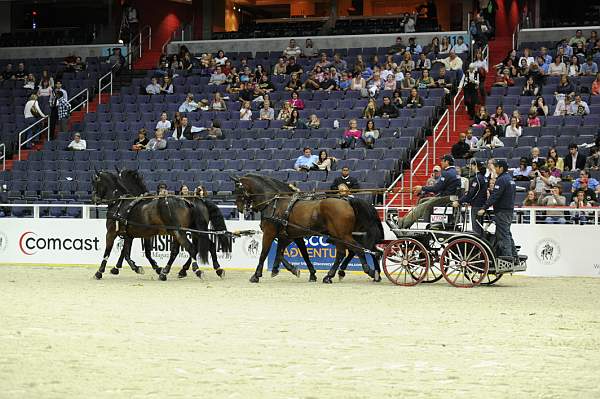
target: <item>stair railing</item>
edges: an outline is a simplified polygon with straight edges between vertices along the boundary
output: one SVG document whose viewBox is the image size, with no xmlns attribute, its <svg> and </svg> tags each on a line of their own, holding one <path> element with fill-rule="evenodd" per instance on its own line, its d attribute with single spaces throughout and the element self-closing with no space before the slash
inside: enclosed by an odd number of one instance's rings
<svg viewBox="0 0 600 399">
<path fill-rule="evenodd" d="M 113 68 L 112 67 L 111 70 L 101 77 L 99 78 L 98 83 L 98 104 L 101 104 L 102 97 L 102 93 L 105 89 L 109 89 L 110 94 L 112 97 L 113 91 Z M 107 81 L 107 83 L 103 85 L 103 81 Z"/>
<path fill-rule="evenodd" d="M 425 174 L 428 175 L 429 173 L 429 162 L 430 158 L 429 153 L 429 143 L 427 139 L 423 145 L 411 160 L 410 165 L 410 176 L 409 183 L 410 197 L 412 201 L 413 195 L 413 178 L 424 164 L 425 166 Z M 424 155 L 422 159 L 415 165 L 416 161 L 420 155 L 424 150 Z"/>
<path fill-rule="evenodd" d="M 85 113 L 89 113 L 89 89 L 86 88 L 81 91 L 69 99 L 69 102 L 71 105 L 71 112 L 73 112 L 79 108 L 85 106 Z M 85 98 L 81 100 L 78 104 L 74 105 L 71 104 L 76 98 L 81 97 L 85 95 Z"/>
<path fill-rule="evenodd" d="M 403 178 L 404 174 L 405 173 L 401 173 L 390 185 L 387 189 L 387 191 L 383 193 L 383 198 L 384 210 L 387 215 L 387 209 L 395 200 L 402 192 L 403 185 L 402 183 L 401 189 L 396 192 L 391 198 L 388 202 L 387 199 L 388 192 L 393 192 L 394 187 L 401 181 L 404 182 Z M 403 198 L 402 196 L 402 200 L 403 202 Z"/>
<path fill-rule="evenodd" d="M 162 44 L 161 49 L 162 55 L 167 53 L 166 49 L 167 49 L 168 44 L 175 40 L 185 41 L 186 30 L 189 30 L 188 36 L 188 40 L 192 40 L 192 34 L 193 26 L 191 22 L 190 23 L 186 23 L 179 26 L 179 27 L 172 31 L 168 39 Z"/>
<path fill-rule="evenodd" d="M 1 149 L 0 156 L 0 160 L 2 160 L 2 171 L 5 171 L 6 169 L 6 147 L 4 143 L 0 143 L 0 151 Z"/>
<path fill-rule="evenodd" d="M 147 41 L 148 46 L 147 50 L 151 50 L 152 46 L 152 29 L 150 25 L 145 25 L 147 26 L 142 27 L 138 33 L 132 39 L 128 44 L 128 66 L 131 71 L 134 61 L 142 57 L 144 47 L 143 43 Z"/>
<path fill-rule="evenodd" d="M 456 115 L 460 107 L 464 102 L 464 91 L 463 89 L 465 78 L 464 74 L 459 84 L 457 93 L 453 98 L 452 104 L 452 108 L 453 130 L 456 130 Z"/>
<path fill-rule="evenodd" d="M 449 142 L 450 138 L 450 117 L 449 111 L 447 108 L 446 110 L 433 129 L 433 161 L 435 162 L 437 159 L 437 151 L 436 153 L 437 142 L 441 137 L 446 130 L 446 141 Z M 412 180 L 411 182 L 411 190 L 412 188 Z"/>
</svg>

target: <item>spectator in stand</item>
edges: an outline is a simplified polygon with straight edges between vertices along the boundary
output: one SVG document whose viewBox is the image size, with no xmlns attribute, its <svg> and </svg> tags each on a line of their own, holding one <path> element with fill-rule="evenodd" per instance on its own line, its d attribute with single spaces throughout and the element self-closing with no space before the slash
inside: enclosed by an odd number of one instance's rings
<svg viewBox="0 0 600 399">
<path fill-rule="evenodd" d="M 586 45 L 586 40 L 581 30 L 578 29 L 573 37 L 568 41 L 569 46 L 573 47 L 577 47 L 578 44 Z"/>
<path fill-rule="evenodd" d="M 307 38 L 305 42 L 304 49 L 302 50 L 302 54 L 304 57 L 311 58 L 318 56 L 319 52 L 318 48 L 315 47 L 313 42 L 311 38 Z"/>
<path fill-rule="evenodd" d="M 405 74 L 404 72 L 404 79 L 401 80 L 401 89 L 413 89 L 416 85 L 416 80 L 412 77 L 410 72 L 406 72 Z"/>
<path fill-rule="evenodd" d="M 590 154 L 587 158 L 585 168 L 587 170 L 596 170 L 594 171 L 600 170 L 600 151 L 599 149 L 595 147 L 591 147 L 590 150 Z"/>
<path fill-rule="evenodd" d="M 324 91 L 331 91 L 336 90 L 336 82 L 330 78 L 329 72 L 324 72 L 324 78 L 322 82 L 320 82 L 320 86 L 319 90 Z"/>
<path fill-rule="evenodd" d="M 296 59 L 295 57 L 291 57 L 288 59 L 288 63 L 286 67 L 286 73 L 287 75 L 291 75 L 292 73 L 296 73 L 300 75 L 303 73 L 303 69 L 300 65 L 296 63 Z"/>
<path fill-rule="evenodd" d="M 352 77 L 350 73 L 342 73 L 338 85 L 340 90 L 345 92 L 345 91 L 349 90 L 352 82 Z M 392 74 L 392 79 L 395 87 L 396 82 L 393 78 Z M 387 80 L 386 83 L 387 85 Z"/>
<path fill-rule="evenodd" d="M 487 126 L 485 128 L 482 136 L 479 140 L 477 144 L 477 148 L 481 150 L 485 148 L 494 150 L 493 149 L 504 146 L 503 142 L 495 135 L 491 127 Z"/>
<path fill-rule="evenodd" d="M 228 57 L 226 57 L 224 52 L 223 50 L 219 50 L 214 58 L 214 61 L 217 66 L 219 66 L 223 67 L 226 63 L 228 61 Z"/>
<path fill-rule="evenodd" d="M 422 89 L 432 88 L 436 86 L 436 84 L 434 80 L 430 75 L 430 74 L 429 70 L 423 70 L 422 72 L 422 76 L 417 82 L 417 88 Z"/>
<path fill-rule="evenodd" d="M 172 138 L 175 140 L 192 140 L 193 138 L 192 129 L 192 125 L 190 124 L 187 116 L 182 116 L 181 123 L 178 127 L 173 130 Z M 157 127 L 157 129 L 164 133 L 166 130 Z"/>
<path fill-rule="evenodd" d="M 405 52 L 403 56 L 403 60 L 400 62 L 399 67 L 402 72 L 405 73 L 413 71 L 415 68 L 415 62 L 412 60 L 411 55 L 409 52 Z"/>
<path fill-rule="evenodd" d="M 133 143 L 132 148 L 133 151 L 137 151 L 144 150 L 146 147 L 149 141 L 147 137 L 146 136 L 146 130 L 145 128 L 141 128 L 138 132 L 137 138 L 135 139 Z"/>
<path fill-rule="evenodd" d="M 211 127 L 207 129 L 207 132 L 206 139 L 211 140 L 215 140 L 222 139 L 223 137 L 223 133 L 221 129 L 221 122 L 218 120 L 214 120 L 212 121 L 212 125 Z"/>
<path fill-rule="evenodd" d="M 535 107 L 532 107 L 528 113 L 527 124 L 528 127 L 537 127 L 541 126 L 541 121 L 537 115 L 537 113 Z"/>
<path fill-rule="evenodd" d="M 168 119 L 167 113 L 166 112 L 162 112 L 160 116 L 160 118 L 156 125 L 156 128 L 159 128 L 164 130 L 165 131 L 170 131 L 172 128 L 171 122 Z"/>
<path fill-rule="evenodd" d="M 216 92 L 211 103 L 210 108 L 214 111 L 225 111 L 227 110 L 227 106 L 220 93 Z"/>
<path fill-rule="evenodd" d="M 343 138 L 341 141 L 341 147 L 346 148 L 350 147 L 350 148 L 354 149 L 357 140 L 361 139 L 362 135 L 362 131 L 358 127 L 357 120 L 352 118 L 349 122 L 349 128 L 344 131 Z"/>
<path fill-rule="evenodd" d="M 491 121 L 493 121 L 496 127 L 496 130 L 499 135 L 503 135 L 506 128 L 511 122 L 508 116 L 504 111 L 503 106 L 500 105 L 496 107 L 495 113 L 491 117 Z"/>
<path fill-rule="evenodd" d="M 531 176 L 532 168 L 528 164 L 527 158 L 522 157 L 519 162 L 519 167 L 512 170 L 513 179 L 517 181 L 531 181 Z"/>
<path fill-rule="evenodd" d="M 525 207 L 531 207 L 539 205 L 537 194 L 534 190 L 529 190 L 527 193 L 526 197 L 524 200 L 522 205 Z"/>
<path fill-rule="evenodd" d="M 546 159 L 546 166 L 548 169 L 551 175 L 560 179 L 562 175 L 562 171 L 557 168 L 556 165 L 556 161 L 554 158 L 550 157 Z"/>
<path fill-rule="evenodd" d="M 310 129 L 319 129 L 320 127 L 320 121 L 316 114 L 311 114 L 309 117 L 307 124 L 307 127 Z"/>
<path fill-rule="evenodd" d="M 318 157 L 316 155 L 312 155 L 312 150 L 308 147 L 304 147 L 302 156 L 298 157 L 294 165 L 294 169 L 298 171 L 302 170 L 307 171 L 312 170 L 317 168 Z"/>
<path fill-rule="evenodd" d="M 536 109 L 536 112 L 538 116 L 547 116 L 549 112 L 549 109 L 544 98 L 541 95 L 534 100 L 533 105 Z"/>
<path fill-rule="evenodd" d="M 559 156 L 555 147 L 551 147 L 548 151 L 547 158 L 548 158 L 552 157 L 555 161 L 556 167 L 558 169 L 562 172 L 564 169 L 564 162 L 563 158 Z"/>
<path fill-rule="evenodd" d="M 385 83 L 381 80 L 380 73 L 378 72 L 374 72 L 373 77 L 370 81 L 367 82 L 367 86 L 369 95 L 373 97 L 376 97 L 381 89 L 383 88 L 384 84 Z"/>
<path fill-rule="evenodd" d="M 274 110 L 271 106 L 269 101 L 264 101 L 261 109 L 259 115 L 259 119 L 262 120 L 273 120 L 274 118 Z"/>
<path fill-rule="evenodd" d="M 556 89 L 555 94 L 560 93 L 558 94 L 563 94 L 567 96 L 570 96 L 575 94 L 575 88 L 573 84 L 571 82 L 567 75 L 561 75 L 560 81 Z"/>
<path fill-rule="evenodd" d="M 537 193 L 539 198 L 542 198 L 543 195 L 549 193 L 552 187 L 556 185 L 560 182 L 560 178 L 551 175 L 547 167 L 543 166 L 539 168 L 539 170 L 534 172 L 532 181 L 529 187 Z"/>
<path fill-rule="evenodd" d="M 550 188 L 550 193 L 543 197 L 541 201 L 541 205 L 551 207 L 562 206 L 566 206 L 566 199 L 561 193 L 561 189 L 559 185 L 553 185 L 551 189 Z M 563 211 L 553 210 L 548 210 L 546 214 L 545 222 L 548 224 L 565 224 L 566 222 Z"/>
<path fill-rule="evenodd" d="M 286 74 L 287 64 L 286 59 L 282 57 L 280 57 L 277 62 L 273 68 L 273 75 L 284 75 Z"/>
<path fill-rule="evenodd" d="M 579 178 L 574 181 L 572 185 L 572 192 L 582 188 L 587 187 L 593 191 L 600 187 L 600 184 L 597 179 L 590 177 L 589 171 L 582 169 L 579 174 Z"/>
<path fill-rule="evenodd" d="M 289 58 L 294 57 L 299 57 L 302 53 L 302 52 L 301 48 L 297 45 L 295 40 L 294 39 L 290 39 L 289 44 L 285 49 L 283 52 L 283 55 Z"/>
<path fill-rule="evenodd" d="M 50 97 L 52 93 L 52 88 L 50 84 L 50 80 L 46 79 L 44 79 L 40 81 L 40 82 L 37 94 L 39 99 L 39 97 L 43 97 L 44 98 L 47 103 Z"/>
<path fill-rule="evenodd" d="M 406 107 L 409 108 L 419 108 L 423 107 L 424 103 L 424 101 L 420 95 L 419 94 L 416 88 L 413 87 L 410 92 L 409 96 L 406 101 Z"/>
<path fill-rule="evenodd" d="M 577 94 L 575 97 L 575 101 L 569 106 L 568 114 L 573 115 L 579 116 L 583 116 L 587 115 L 591 112 L 587 103 L 581 99 L 581 95 Z"/>
<path fill-rule="evenodd" d="M 403 18 L 400 22 L 400 27 L 404 29 L 402 30 L 406 33 L 414 33 L 415 31 L 416 20 L 417 16 L 416 12 L 412 14 L 406 13 L 405 13 Z"/>
<path fill-rule="evenodd" d="M 19 63 L 17 69 L 14 74 L 14 79 L 19 80 L 25 80 L 28 74 L 28 72 L 25 68 L 25 67 L 24 63 Z"/>
<path fill-rule="evenodd" d="M 514 86 L 514 80 L 511 78 L 510 73 L 510 69 L 507 68 L 503 69 L 502 74 L 497 77 L 496 81 L 493 85 L 497 87 L 510 87 Z"/>
<path fill-rule="evenodd" d="M 317 79 L 315 74 L 313 71 L 309 72 L 307 80 L 306 80 L 302 86 L 302 89 L 312 91 L 321 89 L 320 88 L 320 83 Z"/>
<path fill-rule="evenodd" d="M 255 93 L 250 83 L 246 83 L 242 82 L 240 84 L 240 89 L 238 93 L 238 100 L 243 103 L 243 102 L 248 101 L 253 101 L 255 98 Z"/>
<path fill-rule="evenodd" d="M 582 65 L 580 70 L 581 74 L 585 76 L 589 76 L 596 75 L 598 72 L 598 67 L 596 63 L 593 60 L 592 56 L 588 56 L 586 62 Z"/>
<path fill-rule="evenodd" d="M 463 36 L 458 36 L 456 44 L 452 47 L 452 52 L 453 50 L 455 54 L 462 54 L 466 53 L 470 50 L 469 49 L 468 45 L 464 42 L 464 40 Z"/>
<path fill-rule="evenodd" d="M 397 86 L 397 83 L 393 74 L 389 74 L 391 75 L 388 75 L 386 80 L 385 80 L 383 89 L 386 90 L 396 90 Z"/>
<path fill-rule="evenodd" d="M 165 196 L 169 195 L 168 189 L 166 184 L 164 183 L 159 183 L 157 186 L 157 195 L 161 196 Z"/>
<path fill-rule="evenodd" d="M 415 68 L 417 70 L 421 71 L 426 69 L 429 70 L 431 69 L 431 60 L 427 58 L 427 56 L 424 52 L 420 54 L 419 58 L 416 63 Z"/>
<path fill-rule="evenodd" d="M 257 85 L 257 86 L 260 90 L 260 94 L 263 95 L 273 92 L 275 89 L 275 87 L 269 79 L 268 74 L 267 75 L 266 73 L 261 76 L 260 80 Z"/>
<path fill-rule="evenodd" d="M 523 134 L 523 129 L 519 124 L 519 119 L 518 119 L 513 116 L 513 117 L 510 118 L 510 125 L 506 126 L 506 128 L 504 131 L 504 136 L 507 137 L 521 137 L 521 134 Z"/>
<path fill-rule="evenodd" d="M 151 95 L 156 94 L 160 94 L 161 92 L 161 87 L 158 83 L 158 81 L 156 77 L 151 78 L 151 83 L 146 86 L 146 93 Z"/>
<path fill-rule="evenodd" d="M 457 142 L 452 146 L 451 151 L 452 156 L 456 159 L 467 159 L 472 157 L 471 149 L 470 145 L 466 141 L 466 133 L 460 133 L 458 142 Z"/>
<path fill-rule="evenodd" d="M 167 75 L 168 76 L 164 76 L 163 81 L 163 83 L 160 90 L 161 94 L 173 94 L 174 92 L 174 88 L 171 77 Z"/>
<path fill-rule="evenodd" d="M 401 37 L 399 36 L 395 38 L 395 43 L 389 47 L 388 51 L 388 55 L 389 54 L 401 55 L 404 52 L 405 46 Z"/>
<path fill-rule="evenodd" d="M 327 152 L 326 150 L 321 150 L 319 153 L 318 160 L 316 163 L 317 168 L 320 170 L 324 170 L 328 172 L 331 171 L 332 167 L 337 161 L 338 160 L 334 157 L 330 157 Z"/>
<path fill-rule="evenodd" d="M 586 195 L 586 192 L 582 190 L 578 190 L 573 197 L 570 207 L 573 208 L 578 209 L 577 211 L 570 211 L 571 217 L 571 222 L 574 224 L 580 224 L 582 225 L 587 223 L 589 217 L 593 216 L 593 213 L 587 212 L 579 209 L 585 209 L 592 207 L 592 201 L 590 201 Z"/>
<path fill-rule="evenodd" d="M 533 77 L 529 76 L 523 88 L 521 95 L 524 96 L 537 96 L 540 92 L 540 87 L 534 81 Z"/>
<path fill-rule="evenodd" d="M 238 75 L 233 75 L 226 89 L 226 92 L 231 94 L 238 93 L 239 93 L 242 84 Z"/>
<path fill-rule="evenodd" d="M 475 69 L 475 65 L 471 63 L 467 72 L 464 76 L 465 76 L 464 83 L 464 98 L 468 113 L 472 120 L 475 116 L 475 108 L 478 103 L 479 105 L 479 99 L 480 77 L 479 72 Z"/>
<path fill-rule="evenodd" d="M 167 142 L 164 137 L 164 131 L 161 129 L 156 129 L 155 132 L 155 137 L 150 140 L 146 146 L 146 150 L 151 151 L 162 150 L 166 149 L 167 145 Z M 182 119 L 186 119 L 185 117 Z"/>
<path fill-rule="evenodd" d="M 544 165 L 546 160 L 542 157 L 540 157 L 540 149 L 537 147 L 532 147 L 531 151 L 530 152 L 530 156 L 528 159 L 529 166 L 530 165 L 534 162 L 535 162 L 539 165 Z"/>
<path fill-rule="evenodd" d="M 180 112 L 176 111 L 173 116 L 172 120 L 171 121 L 171 130 L 174 130 L 180 126 L 181 126 L 181 124 L 182 116 Z"/>
<path fill-rule="evenodd" d="M 566 95 L 562 94 L 555 94 L 555 97 L 557 101 L 553 115 L 556 116 L 564 116 L 567 114 L 568 110 Z"/>
<path fill-rule="evenodd" d="M 67 150 L 76 151 L 81 151 L 86 150 L 87 146 L 85 140 L 81 139 L 81 137 L 80 133 L 75 133 L 73 137 L 73 139 L 70 143 L 67 148 Z"/>
<path fill-rule="evenodd" d="M 435 87 L 443 88 L 446 95 L 450 94 L 451 91 L 453 87 L 453 83 L 451 78 L 447 75 L 445 67 L 441 67 L 438 72 L 438 76 L 436 80 L 435 81 Z"/>
<path fill-rule="evenodd" d="M 1 77 L 1 80 L 9 80 L 14 79 L 15 74 L 13 70 L 12 65 L 13 64 L 9 63 L 5 66 L 5 70 L 2 73 L 0 77 Z"/>
<path fill-rule="evenodd" d="M 343 166 L 341 170 L 341 175 L 335 178 L 331 186 L 330 185 L 330 190 L 338 190 L 339 186 L 343 184 L 347 186 L 351 190 L 356 190 L 360 188 L 359 184 L 356 178 L 350 175 L 350 170 L 348 166 Z"/>
<path fill-rule="evenodd" d="M 71 106 L 69 102 L 64 98 L 64 92 L 60 91 L 56 93 L 57 101 L 57 113 L 59 129 L 59 132 L 63 132 L 67 131 L 67 125 L 71 110 Z"/>
<path fill-rule="evenodd" d="M 367 122 L 366 127 L 363 133 L 362 138 L 363 142 L 364 142 L 366 147 L 370 149 L 374 147 L 375 140 L 379 139 L 380 134 L 379 130 L 375 128 L 374 120 L 370 119 Z"/>
<path fill-rule="evenodd" d="M 392 103 L 391 100 L 388 96 L 384 96 L 382 105 L 375 111 L 375 116 L 383 118 L 396 118 L 400 115 L 397 109 Z"/>
<path fill-rule="evenodd" d="M 466 143 L 469 144 L 470 147 L 472 152 L 475 151 L 477 145 L 478 139 L 478 138 L 473 135 L 473 131 L 472 127 L 468 127 L 470 128 L 467 128 L 466 139 Z"/>
<path fill-rule="evenodd" d="M 41 108 L 38 102 L 38 98 L 36 94 L 31 94 L 29 98 L 24 107 L 24 112 L 25 124 L 29 126 L 35 123 L 40 118 L 46 117 Z M 27 131 L 27 135 L 25 140 L 28 140 L 36 134 L 39 128 L 32 128 Z M 33 142 L 29 142 L 26 147 L 29 148 L 33 146 Z M 56 111 L 55 117 L 58 118 L 58 108 Z M 52 125 L 53 129 L 56 121 L 55 119 Z"/>
<path fill-rule="evenodd" d="M 180 106 L 178 110 L 181 113 L 187 113 L 195 111 L 199 108 L 199 104 L 194 101 L 194 97 L 192 93 L 188 93 L 185 100 L 184 101 Z M 165 116 L 165 121 L 166 119 L 166 114 Z"/>
<path fill-rule="evenodd" d="M 568 71 L 567 72 L 567 68 L 560 55 L 557 55 L 554 59 L 553 63 L 549 65 L 548 70 L 548 75 L 555 76 L 559 76 L 566 75 Z"/>
<path fill-rule="evenodd" d="M 125 65 L 126 63 L 125 57 L 121 54 L 121 48 L 117 47 L 114 47 L 112 53 L 109 57 L 107 63 L 111 64 L 114 71 L 118 73 Z"/>
<path fill-rule="evenodd" d="M 222 85 L 226 83 L 227 83 L 227 76 L 223 73 L 222 68 L 221 66 L 217 66 L 214 71 L 211 75 L 209 80 L 208 85 Z"/>
<path fill-rule="evenodd" d="M 404 101 L 402 98 L 402 92 L 400 88 L 397 88 L 394 92 L 393 94 L 392 103 L 396 108 L 398 112 L 405 106 Z"/>
<path fill-rule="evenodd" d="M 243 104 L 242 108 L 240 110 L 240 120 L 251 121 L 252 119 L 251 101 L 245 101 Z"/>
<path fill-rule="evenodd" d="M 580 72 L 580 68 L 579 61 L 578 57 L 574 55 L 571 59 L 571 61 L 568 68 L 568 76 L 572 77 L 576 77 L 579 76 Z"/>
<path fill-rule="evenodd" d="M 291 97 L 288 101 L 290 104 L 292 108 L 299 110 L 303 110 L 305 106 L 304 102 L 299 96 L 299 92 L 295 91 L 291 93 Z"/>
<path fill-rule="evenodd" d="M 490 125 L 491 118 L 484 107 L 480 107 L 479 110 L 478 114 L 474 117 L 474 122 L 476 122 L 472 125 L 475 127 L 480 127 L 484 128 Z"/>
<path fill-rule="evenodd" d="M 598 73 L 597 75 L 596 73 L 596 78 L 593 82 L 592 84 L 591 91 L 592 95 L 600 95 L 600 73 Z"/>
<path fill-rule="evenodd" d="M 23 88 L 28 90 L 29 94 L 30 93 L 35 89 L 36 85 L 36 80 L 35 76 L 31 73 L 29 73 L 24 80 L 24 83 Z"/>
<path fill-rule="evenodd" d="M 350 86 L 350 90 L 353 90 L 360 91 L 366 88 L 366 82 L 365 80 L 359 72 L 355 72 Z"/>
<path fill-rule="evenodd" d="M 292 109 L 289 119 L 285 121 L 284 126 L 283 124 L 283 129 L 293 130 L 299 128 L 303 128 L 307 125 L 302 121 L 300 117 L 299 112 L 297 109 Z"/>
<path fill-rule="evenodd" d="M 458 72 L 458 79 L 462 78 L 463 62 L 461 58 L 457 56 L 455 52 L 451 50 L 447 58 L 435 60 L 438 62 L 442 62 L 447 70 L 456 71 Z"/>
<path fill-rule="evenodd" d="M 286 91 L 290 91 L 295 92 L 302 89 L 302 83 L 301 81 L 298 73 L 292 73 L 290 77 L 290 79 L 285 88 Z"/>
<path fill-rule="evenodd" d="M 335 52 L 333 60 L 331 63 L 331 67 L 332 65 L 337 70 L 343 72 L 347 71 L 348 67 L 346 61 L 342 59 L 340 54 Z"/>
<path fill-rule="evenodd" d="M 415 37 L 411 37 L 410 36 L 408 45 L 405 51 L 415 55 L 419 55 L 422 51 L 422 47 L 418 44 L 416 43 L 416 39 Z"/>
<path fill-rule="evenodd" d="M 375 117 L 377 110 L 377 105 L 375 99 L 371 97 L 372 98 L 369 98 L 368 102 L 363 111 L 362 116 L 365 119 L 371 119 Z"/>
<path fill-rule="evenodd" d="M 285 102 L 282 104 L 282 108 L 279 113 L 277 117 L 277 120 L 281 120 L 286 121 L 290 118 L 292 110 L 291 106 L 290 106 L 289 102 Z"/>
<path fill-rule="evenodd" d="M 527 67 L 535 62 L 535 60 L 530 49 L 529 48 L 525 48 L 523 51 L 523 56 L 519 58 L 519 66 L 524 60 Z"/>
</svg>

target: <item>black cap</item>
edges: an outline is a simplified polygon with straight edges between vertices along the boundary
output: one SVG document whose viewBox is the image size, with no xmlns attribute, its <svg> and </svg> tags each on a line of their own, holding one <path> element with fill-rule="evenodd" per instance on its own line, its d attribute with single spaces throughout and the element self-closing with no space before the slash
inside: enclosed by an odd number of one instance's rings
<svg viewBox="0 0 600 399">
<path fill-rule="evenodd" d="M 443 161 L 446 161 L 450 163 L 452 165 L 454 164 L 454 160 L 453 156 L 449 154 L 446 154 L 441 157 L 442 162 Z"/>
<path fill-rule="evenodd" d="M 485 162 L 482 161 L 474 158 L 472 158 L 469 162 L 470 165 L 474 165 L 479 169 L 483 168 L 486 166 Z"/>
<path fill-rule="evenodd" d="M 505 169 L 506 170 L 508 169 L 508 165 L 506 160 L 504 159 L 495 159 L 494 162 L 494 166 L 499 167 L 501 167 Z"/>
</svg>

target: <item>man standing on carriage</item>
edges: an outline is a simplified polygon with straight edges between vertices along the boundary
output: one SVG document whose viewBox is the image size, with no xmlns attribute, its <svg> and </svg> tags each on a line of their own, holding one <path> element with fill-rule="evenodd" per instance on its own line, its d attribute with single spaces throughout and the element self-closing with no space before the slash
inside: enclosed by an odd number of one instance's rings
<svg viewBox="0 0 600 399">
<path fill-rule="evenodd" d="M 419 204 L 415 207 L 404 217 L 398 220 L 398 227 L 407 229 L 418 220 L 423 217 L 427 220 L 433 208 L 437 206 L 449 206 L 452 202 L 451 196 L 457 196 L 461 187 L 461 181 L 454 166 L 454 158 L 449 154 L 442 156 L 440 164 L 442 168 L 441 176 L 437 182 L 432 186 L 414 186 L 414 194 L 428 193 L 432 193 L 437 196 L 420 200 Z"/>
<path fill-rule="evenodd" d="M 478 216 L 483 216 L 486 209 L 493 206 L 495 217 L 497 249 L 499 258 L 518 264 L 519 258 L 510 229 L 513 218 L 516 189 L 515 183 L 512 177 L 508 172 L 508 165 L 505 159 L 494 159 L 494 165 L 498 176 L 490 196 L 478 212 Z"/>
<path fill-rule="evenodd" d="M 488 180 L 485 175 L 486 171 L 486 163 L 473 159 L 470 164 L 471 173 L 476 173 L 470 183 L 468 192 L 461 197 L 456 201 L 452 202 L 455 209 L 461 205 L 467 204 L 471 204 L 471 220 L 474 232 L 479 236 L 483 236 L 483 229 L 481 224 L 477 222 L 477 214 L 484 206 L 487 199 Z"/>
</svg>

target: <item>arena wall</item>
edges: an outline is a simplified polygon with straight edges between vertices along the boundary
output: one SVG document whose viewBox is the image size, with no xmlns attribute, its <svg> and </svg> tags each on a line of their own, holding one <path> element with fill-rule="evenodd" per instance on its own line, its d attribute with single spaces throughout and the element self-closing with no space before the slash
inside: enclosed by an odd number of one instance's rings
<svg viewBox="0 0 600 399">
<path fill-rule="evenodd" d="M 49 265 L 54 266 L 67 265 L 98 265 L 102 257 L 105 243 L 105 221 L 98 219 L 65 219 L 61 220 L 49 219 L 2 219 L 0 226 L 0 264 Z M 521 252 L 529 256 L 527 276 L 600 276 L 600 260 L 593 250 L 599 241 L 600 233 L 597 226 L 551 225 L 522 225 L 515 224 L 512 229 L 516 243 L 522 246 Z M 257 263 L 261 245 L 262 236 L 258 234 L 235 239 L 233 252 L 230 257 L 223 257 L 220 261 L 225 268 L 254 269 Z M 169 256 L 169 241 L 162 236 L 154 241 L 152 255 L 161 265 L 165 264 Z M 258 221 L 228 221 L 227 226 L 230 231 L 239 230 L 260 230 Z M 323 240 L 313 239 L 308 242 L 309 248 L 324 259 L 335 251 L 319 249 L 331 246 Z M 136 239 L 132 251 L 134 261 L 142 266 L 148 264 L 143 255 L 141 241 Z M 109 261 L 109 265 L 115 265 L 122 243 L 119 239 Z M 187 254 L 182 253 L 175 266 L 181 265 L 187 258 Z M 394 236 L 385 225 L 387 240 L 394 239 Z"/>
</svg>

